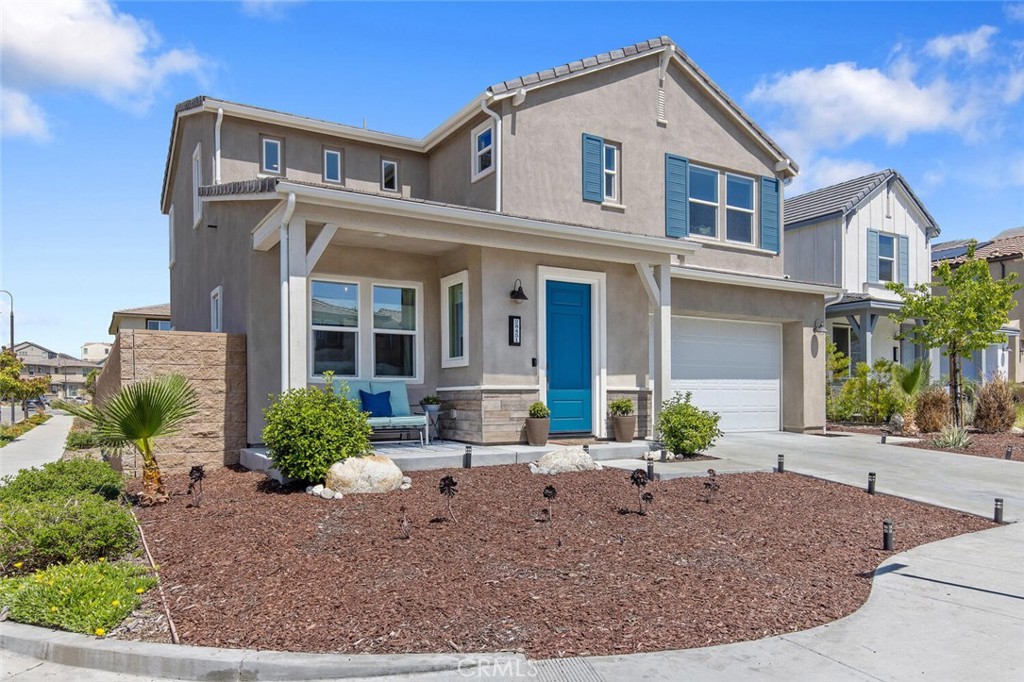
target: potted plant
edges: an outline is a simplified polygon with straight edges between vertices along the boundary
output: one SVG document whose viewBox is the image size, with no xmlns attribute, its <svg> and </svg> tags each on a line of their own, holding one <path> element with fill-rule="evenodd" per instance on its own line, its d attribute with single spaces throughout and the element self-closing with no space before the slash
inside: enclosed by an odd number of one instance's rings
<svg viewBox="0 0 1024 682">
<path fill-rule="evenodd" d="M 537 401 L 530 405 L 526 422 L 526 432 L 528 444 L 534 446 L 541 446 L 547 444 L 550 426 L 550 410 L 543 402 Z"/>
<path fill-rule="evenodd" d="M 434 414 L 439 413 L 441 401 L 437 395 L 427 395 L 420 400 L 420 404 L 426 413 Z"/>
<path fill-rule="evenodd" d="M 632 401 L 628 398 L 623 397 L 612 401 L 609 405 L 609 411 L 611 415 L 614 436 L 615 442 L 632 442 L 634 436 L 636 432 L 637 417 L 634 413 L 634 407 Z"/>
</svg>

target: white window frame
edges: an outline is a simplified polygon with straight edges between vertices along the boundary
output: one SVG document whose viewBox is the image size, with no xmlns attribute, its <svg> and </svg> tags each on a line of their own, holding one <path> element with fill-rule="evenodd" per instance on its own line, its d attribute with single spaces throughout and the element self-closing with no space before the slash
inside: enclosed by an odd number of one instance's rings
<svg viewBox="0 0 1024 682">
<path fill-rule="evenodd" d="M 284 175 L 284 143 L 283 139 L 277 137 L 265 135 L 261 135 L 260 140 L 260 165 L 261 173 L 278 176 Z M 278 170 L 267 168 L 267 147 L 268 143 L 277 144 Z"/>
<path fill-rule="evenodd" d="M 344 168 L 343 164 L 344 158 L 342 150 L 324 147 L 323 152 L 322 165 L 322 179 L 325 184 L 343 184 L 344 176 Z M 328 169 L 327 159 L 329 155 L 336 155 L 338 158 L 338 177 L 334 179 L 327 177 L 327 167 Z"/>
<path fill-rule="evenodd" d="M 210 310 L 211 332 L 223 332 L 223 288 L 220 284 L 210 292 Z"/>
<path fill-rule="evenodd" d="M 382 157 L 380 167 L 380 187 L 382 191 L 393 192 L 399 192 L 401 188 L 399 173 L 399 163 L 397 159 L 385 158 Z M 385 168 L 387 164 L 392 164 L 395 168 L 394 178 L 395 180 L 395 188 L 389 188 L 385 186 Z"/>
<path fill-rule="evenodd" d="M 358 374 L 346 379 L 361 380 L 403 381 L 414 385 L 423 383 L 425 358 L 424 345 L 424 313 L 423 282 L 318 274 L 309 281 L 317 281 L 354 284 L 359 287 L 357 358 Z M 373 286 L 411 288 L 416 291 L 415 331 L 383 329 L 377 331 L 373 326 Z M 415 334 L 414 361 L 415 377 L 375 376 L 374 335 L 378 331 L 382 333 L 394 333 Z M 313 383 L 324 383 L 323 375 L 312 375 L 313 361 L 312 324 L 312 285 L 307 287 L 307 327 L 310 331 L 307 353 L 308 380 Z M 330 327 L 330 331 L 352 328 Z"/>
<path fill-rule="evenodd" d="M 198 228 L 202 218 L 202 202 L 199 193 L 199 189 L 202 184 L 202 152 L 201 143 L 197 143 L 192 156 L 192 198 L 193 220 L 193 229 Z"/>
<path fill-rule="evenodd" d="M 496 155 L 495 136 L 493 121 L 486 121 L 473 129 L 470 140 L 471 146 L 471 182 L 476 182 L 494 172 L 497 161 Z M 479 150 L 477 146 L 479 137 L 490 129 L 491 132 L 491 144 Z M 480 169 L 480 163 L 483 156 L 487 151 L 491 151 L 491 163 L 486 169 Z"/>
<path fill-rule="evenodd" d="M 169 269 L 174 267 L 176 260 L 175 231 L 175 226 L 174 222 L 175 216 L 174 206 L 172 205 L 169 210 L 168 215 L 169 262 Z"/>
<path fill-rule="evenodd" d="M 308 287 L 309 297 L 308 305 L 309 313 L 308 326 L 310 330 L 308 336 L 309 342 L 308 361 L 309 373 L 312 380 L 324 381 L 324 375 L 315 373 L 314 359 L 315 353 L 315 331 L 355 333 L 356 339 L 355 374 L 335 374 L 338 378 L 357 379 L 361 375 L 360 364 L 363 356 L 361 344 L 362 335 L 360 329 L 361 322 L 364 318 L 362 307 L 362 300 L 363 282 L 354 278 L 346 278 L 340 279 L 318 276 L 311 279 Z M 324 325 L 314 325 L 312 319 L 313 281 L 318 281 L 335 284 L 351 285 L 357 287 L 356 326 Z"/>
<path fill-rule="evenodd" d="M 712 168 L 691 163 L 687 174 L 688 202 L 714 207 L 716 211 L 715 218 L 715 234 L 710 236 L 699 234 L 694 234 L 691 229 L 689 236 L 698 239 L 720 241 L 722 237 L 722 231 L 721 227 L 722 215 L 721 205 L 723 201 L 721 186 L 721 180 L 723 173 L 717 169 Z M 717 201 L 713 202 L 701 199 L 694 198 L 689 190 L 692 185 L 690 181 L 689 172 L 695 169 L 716 173 L 716 191 Z"/>
<path fill-rule="evenodd" d="M 897 265 L 897 239 L 895 235 L 888 233 L 879 232 L 879 239 L 877 263 L 878 275 L 878 279 L 879 283 L 890 282 L 897 281 L 898 276 Z M 883 238 L 887 238 L 892 240 L 893 248 L 893 254 L 891 258 L 882 255 L 881 243 Z M 881 264 L 883 260 L 892 262 L 891 277 L 887 280 L 882 278 L 882 273 Z"/>
<path fill-rule="evenodd" d="M 468 271 L 464 270 L 445 277 L 440 280 L 441 290 L 441 322 L 442 368 L 464 367 L 469 365 L 469 326 L 468 322 L 469 292 Z M 462 303 L 462 324 L 463 352 L 461 356 L 450 356 L 450 325 L 449 290 L 458 284 L 462 285 L 463 298 Z"/>
<path fill-rule="evenodd" d="M 602 194 L 604 203 L 621 204 L 621 145 L 617 143 L 605 141 L 602 147 Z M 610 148 L 614 153 L 614 169 L 609 169 L 607 163 L 607 152 Z M 609 174 L 613 179 L 613 192 L 610 196 L 607 192 L 607 184 Z"/>
<path fill-rule="evenodd" d="M 756 217 L 756 208 L 758 204 L 758 184 L 753 177 L 737 173 L 725 172 L 724 177 L 725 185 L 722 194 L 722 203 L 724 204 L 722 237 L 729 243 L 751 246 L 759 245 L 759 235 Z M 729 176 L 751 182 L 752 194 L 752 209 L 728 205 L 728 182 Z M 728 214 L 730 210 L 749 214 L 751 218 L 751 237 L 750 241 L 737 240 L 728 238 Z"/>
</svg>

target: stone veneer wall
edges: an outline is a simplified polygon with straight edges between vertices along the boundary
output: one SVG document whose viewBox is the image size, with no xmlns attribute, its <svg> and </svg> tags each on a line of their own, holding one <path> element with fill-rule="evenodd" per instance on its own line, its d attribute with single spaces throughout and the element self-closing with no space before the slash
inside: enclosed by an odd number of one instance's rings
<svg viewBox="0 0 1024 682">
<path fill-rule="evenodd" d="M 157 375 L 180 373 L 188 379 L 198 394 L 199 413 L 187 421 L 178 435 L 156 440 L 156 455 L 163 473 L 184 473 L 197 464 L 217 467 L 238 463 L 240 449 L 246 447 L 246 341 L 244 335 L 200 332 L 121 330 L 118 335 L 96 385 L 96 401 L 101 402 L 127 384 Z M 126 471 L 142 469 L 134 466 L 135 453 L 125 451 L 124 456 Z"/>
<path fill-rule="evenodd" d="M 634 403 L 634 412 L 637 416 L 637 432 L 634 436 L 639 439 L 647 439 L 652 437 L 653 430 L 652 417 L 652 392 L 648 390 L 616 390 L 607 391 L 607 401 L 609 405 L 615 399 L 628 398 Z M 606 431 L 609 435 L 613 433 L 609 417 Z"/>
<path fill-rule="evenodd" d="M 524 428 L 529 406 L 539 398 L 537 390 L 505 389 L 474 389 L 462 391 L 438 391 L 442 402 L 440 428 L 442 438 L 477 444 L 504 444 L 525 442 Z"/>
</svg>

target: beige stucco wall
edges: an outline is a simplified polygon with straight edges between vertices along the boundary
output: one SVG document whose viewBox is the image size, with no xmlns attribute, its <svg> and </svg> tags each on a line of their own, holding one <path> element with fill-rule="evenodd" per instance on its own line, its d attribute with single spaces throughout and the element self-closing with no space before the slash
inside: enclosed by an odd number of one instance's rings
<svg viewBox="0 0 1024 682">
<path fill-rule="evenodd" d="M 822 317 L 823 297 L 817 294 L 793 293 L 775 290 L 678 279 L 672 279 L 672 314 L 775 323 L 782 324 L 782 417 L 784 430 L 801 431 L 818 430 L 824 426 L 824 384 L 825 380 L 824 351 L 825 337 L 813 332 L 815 320 Z"/>
<path fill-rule="evenodd" d="M 515 108 L 506 99 L 503 109 L 503 211 L 654 236 L 665 236 L 664 156 L 667 152 L 689 158 L 692 162 L 753 177 L 774 176 L 774 162 L 676 66 L 670 66 L 666 92 L 667 126 L 657 124 L 658 56 L 652 56 L 531 91 L 523 104 Z M 621 145 L 621 198 L 625 210 L 582 200 L 581 134 L 589 132 Z M 782 257 L 746 247 L 707 242 L 707 246 L 686 260 L 691 264 L 771 274 L 782 274 Z"/>
<path fill-rule="evenodd" d="M 497 173 L 492 171 L 489 175 L 479 178 L 476 182 L 472 182 L 473 144 L 471 133 L 475 127 L 491 119 L 482 112 L 453 133 L 429 153 L 429 198 L 436 201 L 488 209 L 495 209 L 495 190 Z M 495 155 L 491 158 L 499 158 Z"/>
</svg>

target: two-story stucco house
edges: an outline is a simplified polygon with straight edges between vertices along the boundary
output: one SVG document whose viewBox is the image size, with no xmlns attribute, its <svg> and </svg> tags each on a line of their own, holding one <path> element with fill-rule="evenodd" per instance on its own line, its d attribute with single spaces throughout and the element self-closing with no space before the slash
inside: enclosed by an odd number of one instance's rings
<svg viewBox="0 0 1024 682">
<path fill-rule="evenodd" d="M 629 395 L 648 416 L 675 390 L 692 390 L 698 405 L 721 412 L 725 430 L 813 430 L 824 426 L 823 346 L 814 329 L 825 299 L 840 289 L 784 278 L 781 204 L 784 184 L 799 170 L 790 158 L 670 39 L 659 38 L 493 85 L 420 140 L 204 97 L 182 103 L 175 110 L 162 199 L 170 230 L 171 322 L 176 330 L 244 333 L 248 351 L 249 443 L 261 442 L 262 412 L 271 393 L 324 381 L 325 370 L 341 378 L 403 380 L 413 401 L 435 392 L 445 401 L 442 435 L 472 443 L 520 442 L 528 404 L 543 399 L 552 409 L 551 433 L 605 436 L 608 400 Z M 641 418 L 640 437 L 650 434 L 649 420 Z"/>
<path fill-rule="evenodd" d="M 939 232 L 939 227 L 904 178 L 896 171 L 889 169 L 785 199 L 785 271 L 792 278 L 838 285 L 845 291 L 841 298 L 829 300 L 825 320 L 830 338 L 855 364 L 883 358 L 908 365 L 927 355 L 925 349 L 895 338 L 898 331 L 887 315 L 900 309 L 900 298 L 885 287 L 888 282 L 900 282 L 911 287 L 931 280 L 931 241 Z M 933 373 L 940 366 L 933 360 Z"/>
</svg>

